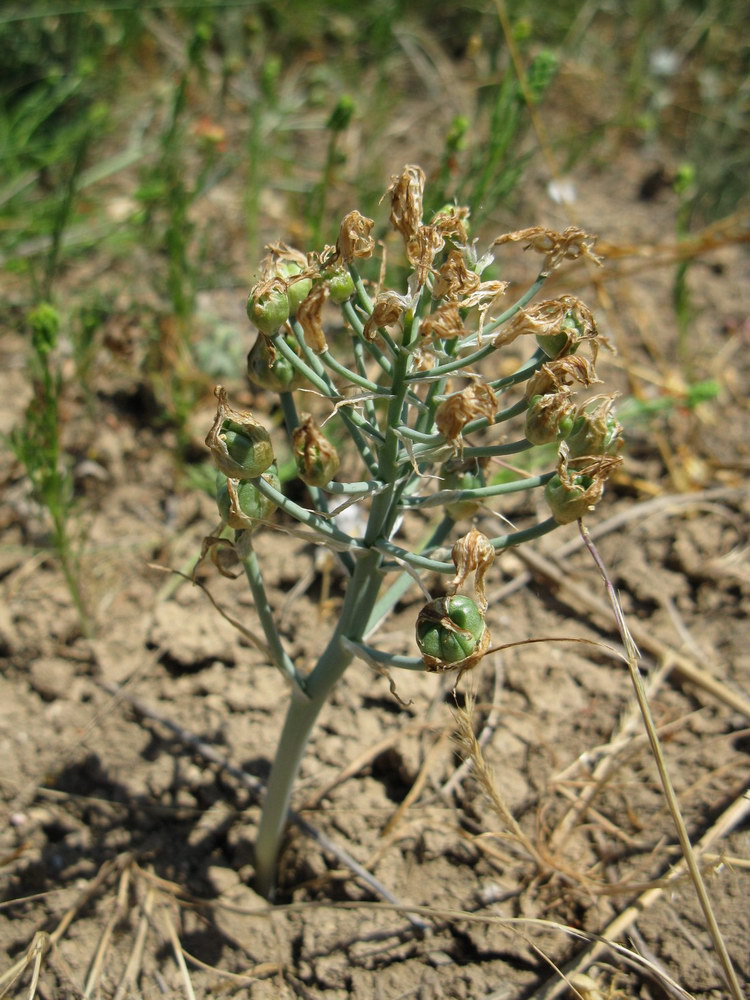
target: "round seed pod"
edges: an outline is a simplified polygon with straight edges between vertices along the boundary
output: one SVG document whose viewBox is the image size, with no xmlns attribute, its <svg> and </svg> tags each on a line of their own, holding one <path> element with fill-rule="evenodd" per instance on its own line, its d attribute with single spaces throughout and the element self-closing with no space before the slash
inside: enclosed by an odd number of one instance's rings
<svg viewBox="0 0 750 1000">
<path fill-rule="evenodd" d="M 530 400 L 525 419 L 525 435 L 528 441 L 535 445 L 541 445 L 564 439 L 570 432 L 574 423 L 575 406 L 569 392 L 559 390 L 559 392 L 533 396 Z"/>
<path fill-rule="evenodd" d="M 225 476 L 239 480 L 245 480 L 255 478 L 267 470 L 274 460 L 273 448 L 268 431 L 250 413 L 234 409 L 228 404 L 226 390 L 218 385 L 215 391 L 218 402 L 216 416 L 205 442 L 211 452 L 215 465 Z"/>
<path fill-rule="evenodd" d="M 623 447 L 622 426 L 611 411 L 611 400 L 607 400 L 602 406 L 592 412 L 584 411 L 574 421 L 567 440 L 570 458 L 588 456 L 617 455 Z"/>
<path fill-rule="evenodd" d="M 272 334 L 286 321 L 289 315 L 290 305 L 285 282 L 280 278 L 266 284 L 262 289 L 256 289 L 250 293 L 247 302 L 247 316 L 263 333 Z"/>
<path fill-rule="evenodd" d="M 554 518 L 560 524 L 571 523 L 583 517 L 591 511 L 603 494 L 603 481 L 587 475 L 568 475 L 563 479 L 556 473 L 545 486 L 544 496 Z"/>
<path fill-rule="evenodd" d="M 229 479 L 220 473 L 217 477 L 217 506 L 223 522 L 237 530 L 254 531 L 261 522 L 269 519 L 275 510 L 277 505 L 262 494 L 252 482 Z M 273 464 L 262 477 L 276 489 L 281 490 L 277 467 Z"/>
<path fill-rule="evenodd" d="M 474 601 L 461 595 L 441 598 L 431 601 L 422 608 L 417 619 L 416 632 L 417 644 L 422 654 L 427 669 L 436 671 L 464 668 L 472 664 L 467 662 L 481 658 L 488 645 L 489 634 L 485 624 L 484 617 Z"/>
<path fill-rule="evenodd" d="M 355 292 L 355 284 L 347 268 L 333 268 L 323 274 L 329 288 L 331 301 L 337 305 L 341 305 L 353 296 Z"/>
<path fill-rule="evenodd" d="M 274 392 L 288 392 L 299 388 L 306 383 L 306 379 L 282 353 L 277 351 L 270 339 L 261 332 L 247 356 L 247 372 L 249 380 L 261 388 Z M 290 334 L 283 338 L 299 357 L 300 352 L 297 340 Z"/>
<path fill-rule="evenodd" d="M 302 266 L 295 261 L 281 261 L 277 268 L 278 273 L 287 281 L 287 296 L 290 315 L 295 315 L 300 304 L 308 295 L 312 288 L 312 280 L 308 278 L 295 279 L 302 271 Z"/>
<path fill-rule="evenodd" d="M 442 488 L 446 490 L 471 490 L 486 486 L 483 463 L 476 459 L 462 460 L 458 458 L 451 458 L 441 466 L 440 473 L 442 480 Z M 477 513 L 483 502 L 479 499 L 466 499 L 449 502 L 445 506 L 445 511 L 454 521 L 472 517 Z"/>
<path fill-rule="evenodd" d="M 309 486 L 318 487 L 324 486 L 334 478 L 339 469 L 340 461 L 336 449 L 320 431 L 310 414 L 303 416 L 301 423 L 293 432 L 293 452 L 299 478 Z"/>
</svg>

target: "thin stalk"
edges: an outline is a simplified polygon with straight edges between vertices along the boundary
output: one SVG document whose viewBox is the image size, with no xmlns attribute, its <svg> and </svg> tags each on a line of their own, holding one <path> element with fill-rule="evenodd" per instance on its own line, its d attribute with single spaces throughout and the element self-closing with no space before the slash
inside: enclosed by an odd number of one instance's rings
<svg viewBox="0 0 750 1000">
<path fill-rule="evenodd" d="M 423 569 L 448 575 L 455 575 L 455 567 L 453 563 L 436 560 L 408 551 L 385 539 L 380 539 L 375 546 L 381 553 L 394 557 L 398 562 L 406 563 L 417 569 Z M 559 526 L 553 517 L 524 530 L 510 533 L 489 539 L 493 547 L 497 550 L 508 548 L 545 535 Z"/>
<path fill-rule="evenodd" d="M 294 692 L 304 692 L 306 680 L 298 671 L 286 652 L 276 627 L 272 611 L 266 593 L 256 553 L 251 547 L 248 554 L 242 560 L 246 575 L 253 597 L 257 615 L 274 659 L 274 664 L 292 685 Z"/>
<path fill-rule="evenodd" d="M 426 668 L 423 660 L 419 657 L 410 657 L 402 655 L 392 654 L 363 643 L 347 640 L 345 645 L 358 657 L 366 661 L 373 661 L 384 666 L 423 672 Z"/>
<path fill-rule="evenodd" d="M 482 360 L 497 349 L 491 342 L 473 353 L 436 367 L 425 373 L 417 373 L 412 376 L 412 381 L 423 381 L 448 374 L 455 371 L 468 368 Z M 539 276 L 534 284 L 507 310 L 496 319 L 487 324 L 483 329 L 483 335 L 491 333 L 514 315 L 530 301 L 541 287 L 547 276 L 543 274 Z M 459 343 L 459 350 L 464 345 Z"/>
<path fill-rule="evenodd" d="M 451 503 L 477 499 L 484 499 L 536 488 L 544 485 L 554 476 L 555 472 L 549 472 L 541 475 L 491 486 L 462 490 L 444 490 L 428 496 L 406 496 L 401 503 L 401 507 L 422 507 L 441 506 L 447 503 Z"/>
<path fill-rule="evenodd" d="M 363 548 L 362 542 L 344 532 L 329 521 L 314 512 L 295 503 L 273 487 L 267 480 L 261 476 L 250 480 L 260 493 L 296 520 L 317 532 L 322 536 L 351 550 Z"/>
</svg>

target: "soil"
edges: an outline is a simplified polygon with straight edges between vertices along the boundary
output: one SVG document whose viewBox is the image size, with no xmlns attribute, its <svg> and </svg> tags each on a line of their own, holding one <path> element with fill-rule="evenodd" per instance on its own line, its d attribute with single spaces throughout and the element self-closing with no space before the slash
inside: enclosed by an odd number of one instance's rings
<svg viewBox="0 0 750 1000">
<path fill-rule="evenodd" d="M 267 775 L 288 697 L 284 682 L 247 639 L 217 613 L 203 590 L 166 570 L 188 571 L 216 519 L 211 501 L 187 482 L 174 429 L 160 424 L 126 354 L 141 349 L 137 314 L 111 316 L 87 397 L 69 381 L 63 417 L 67 450 L 74 455 L 84 541 L 81 574 L 96 633 L 86 639 L 19 467 L 5 454 L 0 616 L 0 799 L 1 975 L 29 953 L 28 969 L 10 992 L 24 997 L 39 957 L 38 997 L 184 997 L 199 997 L 514 998 L 571 994 L 557 971 L 590 954 L 577 990 L 584 998 L 685 996 L 664 977 L 701 1000 L 728 996 L 693 886 L 678 867 L 674 881 L 663 882 L 681 856 L 625 665 L 602 647 L 558 641 L 517 647 L 487 658 L 452 695 L 453 676 L 400 672 L 395 699 L 386 679 L 359 662 L 350 668 L 316 727 L 293 800 L 298 812 L 373 874 L 406 910 L 384 904 L 367 884 L 308 836 L 290 827 L 275 910 L 253 891 L 253 840 L 259 814 L 258 797 L 221 759 L 262 783 Z M 692 409 L 681 403 L 688 368 L 680 361 L 670 296 L 673 269 L 657 251 L 674 227 L 674 205 L 667 196 L 643 203 L 637 191 L 648 166 L 633 152 L 615 170 L 581 172 L 573 213 L 615 253 L 600 275 L 571 268 L 557 283 L 594 302 L 619 352 L 600 365 L 608 385 L 676 403 L 653 420 L 628 424 L 628 459 L 589 523 L 643 654 L 642 667 L 674 787 L 693 843 L 707 837 L 703 874 L 739 980 L 750 983 L 749 858 L 750 701 L 747 410 L 750 270 L 746 250 L 728 241 L 702 253 L 690 272 L 692 376 L 720 380 L 720 398 Z M 496 642 L 563 635 L 618 646 L 614 619 L 596 609 L 605 591 L 573 524 L 530 546 L 546 562 L 507 552 L 491 572 L 489 623 Z M 344 591 L 341 577 L 322 568 L 307 542 L 265 529 L 255 543 L 289 652 L 301 670 L 309 668 L 323 647 Z M 29 398 L 25 342 L 9 332 L 2 342 L 0 421 L 7 432 Z M 253 605 L 241 581 L 225 579 L 208 563 L 198 577 L 221 607 L 254 629 Z M 413 624 L 422 600 L 415 589 L 381 629 L 380 646 L 414 656 Z M 452 735 L 469 690 L 475 699 L 471 721 L 493 779 L 464 764 Z M 202 309 L 242 326 L 243 292 L 203 292 Z M 529 222 L 565 222 L 539 182 L 527 207 Z M 590 953 L 588 935 L 600 934 L 633 906 L 632 919 L 614 934 L 622 949 Z M 206 390 L 190 420 L 196 450 L 211 421 L 211 396 Z M 512 501 L 501 510 L 519 526 L 537 514 L 532 504 Z M 269 409 L 238 377 L 229 383 L 240 399 Z M 129 986 L 116 993 L 129 961 L 135 971 Z M 476 522 L 493 534 L 495 515 L 481 514 Z"/>
</svg>

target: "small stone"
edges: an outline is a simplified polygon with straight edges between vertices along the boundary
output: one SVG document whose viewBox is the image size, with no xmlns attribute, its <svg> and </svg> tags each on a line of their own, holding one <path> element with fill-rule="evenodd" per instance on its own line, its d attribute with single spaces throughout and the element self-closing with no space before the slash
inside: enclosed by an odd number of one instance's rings
<svg viewBox="0 0 750 1000">
<path fill-rule="evenodd" d="M 33 662 L 30 667 L 30 681 L 33 688 L 41 697 L 48 701 L 53 701 L 68 696 L 75 669 L 69 662 L 55 657 L 46 657 Z"/>
</svg>

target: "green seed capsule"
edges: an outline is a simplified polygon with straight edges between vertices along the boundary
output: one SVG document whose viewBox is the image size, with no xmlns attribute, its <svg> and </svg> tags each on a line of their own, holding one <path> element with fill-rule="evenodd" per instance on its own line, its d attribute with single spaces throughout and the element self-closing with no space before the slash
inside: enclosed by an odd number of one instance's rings
<svg viewBox="0 0 750 1000">
<path fill-rule="evenodd" d="M 442 479 L 442 488 L 446 490 L 472 490 L 486 486 L 483 464 L 479 460 L 473 459 L 463 461 L 457 458 L 453 458 L 444 463 L 439 471 Z M 446 503 L 445 508 L 446 513 L 455 521 L 474 516 L 482 505 L 482 499 L 466 499 Z"/>
<path fill-rule="evenodd" d="M 302 267 L 294 261 L 281 261 L 277 268 L 277 273 L 287 281 L 287 295 L 290 315 L 295 315 L 300 304 L 308 295 L 312 288 L 312 280 L 308 278 L 293 280 L 296 276 L 302 272 Z"/>
<path fill-rule="evenodd" d="M 287 290 L 283 287 L 269 289 L 263 294 L 255 296 L 251 293 L 247 302 L 247 316 L 263 333 L 270 334 L 275 333 L 289 316 L 290 306 Z"/>
<path fill-rule="evenodd" d="M 261 424 L 239 426 L 229 421 L 225 421 L 218 435 L 217 447 L 213 449 L 215 463 L 223 474 L 239 480 L 252 479 L 265 472 L 274 461 L 273 447 L 268 432 Z"/>
<path fill-rule="evenodd" d="M 347 268 L 336 268 L 326 272 L 323 275 L 329 287 L 331 301 L 338 305 L 340 305 L 349 300 L 355 293 L 355 284 Z"/>
<path fill-rule="evenodd" d="M 424 655 L 447 665 L 458 664 L 475 653 L 484 635 L 486 628 L 483 616 L 474 601 L 464 596 L 453 596 L 438 599 L 430 602 L 423 607 L 417 619 L 416 634 L 418 647 Z"/>
<path fill-rule="evenodd" d="M 564 439 L 572 429 L 575 410 L 570 394 L 565 392 L 559 392 L 533 396 L 530 400 L 525 419 L 525 435 L 528 441 L 535 445 L 541 445 Z"/>
<path fill-rule="evenodd" d="M 255 530 L 261 521 L 268 520 L 275 510 L 277 505 L 262 494 L 252 482 L 232 480 L 239 510 L 233 510 L 231 497 L 227 478 L 220 473 L 217 477 L 217 506 L 223 522 L 237 530 Z M 273 464 L 262 478 L 276 489 L 281 490 L 277 467 Z"/>
<path fill-rule="evenodd" d="M 251 382 L 264 389 L 274 392 L 288 392 L 299 388 L 306 384 L 306 379 L 282 353 L 276 349 L 268 337 L 261 333 L 248 354 L 247 363 L 247 374 Z M 296 338 L 288 334 L 284 340 L 299 357 L 300 351 Z"/>
<path fill-rule="evenodd" d="M 560 524 L 571 523 L 588 514 L 595 503 L 600 499 L 602 492 L 602 484 L 586 475 L 575 475 L 568 477 L 568 482 L 563 481 L 557 473 L 546 485 L 544 493 L 545 499 L 555 520 Z"/>
<path fill-rule="evenodd" d="M 623 447 L 622 428 L 609 407 L 608 403 L 598 410 L 591 412 L 583 411 L 574 422 L 567 441 L 571 458 L 587 456 L 617 455 Z"/>
</svg>

